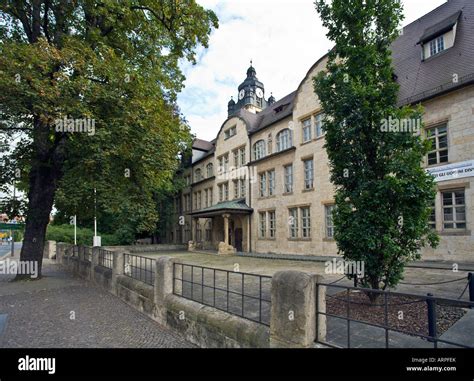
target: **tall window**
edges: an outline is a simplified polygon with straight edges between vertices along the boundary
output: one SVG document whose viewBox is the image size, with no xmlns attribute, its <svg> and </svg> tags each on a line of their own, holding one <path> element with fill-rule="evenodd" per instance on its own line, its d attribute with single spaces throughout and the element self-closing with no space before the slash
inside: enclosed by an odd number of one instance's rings
<svg viewBox="0 0 474 381">
<path fill-rule="evenodd" d="M 268 211 L 269 230 L 269 237 L 271 238 L 275 238 L 276 236 L 276 215 L 275 211 L 270 211 L 269 213 Z"/>
<path fill-rule="evenodd" d="M 284 167 L 284 191 L 285 193 L 289 193 L 293 192 L 293 165 L 291 164 Z"/>
<path fill-rule="evenodd" d="M 229 184 L 227 183 L 223 183 L 218 186 L 219 192 L 219 202 L 227 201 L 228 199 L 229 193 L 228 195 L 229 190 L 229 188 L 228 190 Z M 211 194 L 212 196 L 212 193 Z"/>
<path fill-rule="evenodd" d="M 204 201 L 204 206 L 206 209 L 209 205 L 209 201 L 208 190 L 207 188 L 204 192 L 205 196 Z"/>
<path fill-rule="evenodd" d="M 446 230 L 466 230 L 465 194 L 464 189 L 460 190 L 442 192 L 443 216 L 443 228 Z"/>
<path fill-rule="evenodd" d="M 307 190 L 312 189 L 314 186 L 314 178 L 313 163 L 313 159 L 309 159 L 304 161 L 304 189 Z"/>
<path fill-rule="evenodd" d="M 198 210 L 202 208 L 202 192 L 200 191 L 198 192 L 197 193 L 197 208 Z"/>
<path fill-rule="evenodd" d="M 238 199 L 239 197 L 239 193 L 240 189 L 239 184 L 239 180 L 235 180 L 233 181 L 234 191 L 234 199 Z"/>
<path fill-rule="evenodd" d="M 289 219 L 288 224 L 289 222 L 289 228 L 290 238 L 298 238 L 298 209 L 296 208 L 291 208 L 293 209 L 289 209 Z"/>
<path fill-rule="evenodd" d="M 202 169 L 196 169 L 195 172 L 195 182 L 197 182 L 201 180 L 202 179 L 201 170 Z"/>
<path fill-rule="evenodd" d="M 310 141 L 312 139 L 311 126 L 311 118 L 309 118 L 302 121 L 303 139 L 303 143 Z"/>
<path fill-rule="evenodd" d="M 268 172 L 268 195 L 270 196 L 274 195 L 275 191 L 275 170 L 272 170 Z"/>
<path fill-rule="evenodd" d="M 246 181 L 245 179 L 241 179 L 239 180 L 240 186 L 240 197 L 242 198 L 246 197 Z"/>
<path fill-rule="evenodd" d="M 288 149 L 292 146 L 292 137 L 291 130 L 289 129 L 284 129 L 277 134 L 277 152 L 279 152 Z"/>
<path fill-rule="evenodd" d="M 266 156 L 265 148 L 265 142 L 264 140 L 260 140 L 254 144 L 254 160 L 258 160 Z"/>
<path fill-rule="evenodd" d="M 265 238 L 266 234 L 266 213 L 264 212 L 260 212 L 259 215 L 259 234 L 260 238 Z"/>
<path fill-rule="evenodd" d="M 433 200 L 431 206 L 431 211 L 428 224 L 431 229 L 436 230 L 436 209 L 435 200 Z"/>
<path fill-rule="evenodd" d="M 240 167 L 239 162 L 239 150 L 234 150 L 233 152 L 234 166 L 235 168 L 239 168 Z"/>
<path fill-rule="evenodd" d="M 448 162 L 448 143 L 447 126 L 448 125 L 444 124 L 439 126 L 427 129 L 426 131 L 428 140 L 431 146 L 430 151 L 428 154 L 428 165 L 434 165 Z"/>
<path fill-rule="evenodd" d="M 260 197 L 265 197 L 266 195 L 266 185 L 267 181 L 266 178 L 266 173 L 263 173 L 259 175 L 260 180 L 259 183 L 259 193 Z"/>
<path fill-rule="evenodd" d="M 315 116 L 315 134 L 316 138 L 319 137 L 320 137 L 324 134 L 323 125 L 324 113 L 320 113 L 316 115 Z"/>
<path fill-rule="evenodd" d="M 246 163 L 246 151 L 245 147 L 241 147 L 243 148 L 240 148 L 239 152 L 240 156 L 240 162 L 241 166 L 244 166 Z"/>
<path fill-rule="evenodd" d="M 308 207 L 304 207 L 302 208 L 301 209 L 301 213 L 302 225 L 301 223 L 302 229 L 302 237 L 305 238 L 310 238 L 311 236 L 311 223 L 310 208 Z"/>
<path fill-rule="evenodd" d="M 333 205 L 327 205 L 326 207 L 325 205 L 325 210 L 326 230 L 326 237 L 329 238 L 333 238 L 334 236 L 334 228 L 333 217 L 333 213 L 335 206 Z"/>
<path fill-rule="evenodd" d="M 441 52 L 445 49 L 444 38 L 444 36 L 441 36 L 431 41 L 430 42 L 430 56 L 436 55 L 437 54 Z"/>
<path fill-rule="evenodd" d="M 211 188 L 209 188 L 209 206 L 212 206 L 213 204 L 213 189 Z"/>
<path fill-rule="evenodd" d="M 207 168 L 207 176 L 208 178 L 213 176 L 213 164 L 211 163 L 209 163 L 206 168 Z"/>
</svg>

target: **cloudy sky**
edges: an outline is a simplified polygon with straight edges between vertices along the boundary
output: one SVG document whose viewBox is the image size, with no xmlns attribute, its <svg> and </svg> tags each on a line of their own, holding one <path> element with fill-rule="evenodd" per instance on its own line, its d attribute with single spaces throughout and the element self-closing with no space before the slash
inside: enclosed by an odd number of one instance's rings
<svg viewBox="0 0 474 381">
<path fill-rule="evenodd" d="M 329 50 L 332 45 L 326 37 L 312 0 L 196 0 L 202 5 L 215 11 L 220 21 L 220 27 L 212 33 L 208 49 L 199 49 L 196 65 L 183 65 L 183 70 L 187 78 L 184 91 L 180 95 L 178 101 L 182 111 L 192 128 L 192 132 L 201 139 L 212 140 L 227 117 L 227 104 L 232 95 L 237 100 L 237 87 L 245 78 L 251 59 L 257 72 L 257 76 L 265 85 L 266 99 L 272 91 L 277 100 L 295 90 L 313 63 Z M 446 2 L 446 0 L 404 0 L 405 8 L 404 26 Z"/>
</svg>

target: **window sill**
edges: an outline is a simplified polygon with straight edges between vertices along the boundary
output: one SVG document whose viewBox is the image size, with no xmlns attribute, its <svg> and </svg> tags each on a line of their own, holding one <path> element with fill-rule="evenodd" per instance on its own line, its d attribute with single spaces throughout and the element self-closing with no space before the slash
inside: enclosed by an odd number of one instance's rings
<svg viewBox="0 0 474 381">
<path fill-rule="evenodd" d="M 286 192 L 281 195 L 285 196 L 288 196 L 293 195 L 293 192 Z"/>
<path fill-rule="evenodd" d="M 313 192 L 315 190 L 314 186 L 313 188 L 307 189 L 302 190 L 302 193 Z"/>
<path fill-rule="evenodd" d="M 323 237 L 323 242 L 335 242 L 335 239 L 333 238 L 325 237 L 324 239 Z"/>
<path fill-rule="evenodd" d="M 261 200 L 272 199 L 276 197 L 276 195 L 270 195 L 272 196 L 266 196 L 260 197 L 258 198 L 259 202 Z"/>
<path fill-rule="evenodd" d="M 261 237 L 257 239 L 260 241 L 276 241 L 276 238 L 265 238 Z"/>
<path fill-rule="evenodd" d="M 313 142 L 313 139 L 310 139 L 310 140 L 302 142 L 300 145 L 301 146 L 306 145 Z"/>
<path fill-rule="evenodd" d="M 439 235 L 444 236 L 471 236 L 471 231 L 469 230 L 454 230 L 450 231 L 448 230 L 444 230 L 439 232 Z"/>
<path fill-rule="evenodd" d="M 309 242 L 313 240 L 310 238 L 288 238 L 289 241 L 300 242 Z"/>
</svg>

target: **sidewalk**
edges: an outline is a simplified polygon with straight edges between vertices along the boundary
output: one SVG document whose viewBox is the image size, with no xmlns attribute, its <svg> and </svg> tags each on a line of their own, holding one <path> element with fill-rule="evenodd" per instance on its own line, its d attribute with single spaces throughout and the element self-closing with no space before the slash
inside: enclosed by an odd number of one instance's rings
<svg viewBox="0 0 474 381">
<path fill-rule="evenodd" d="M 115 296 L 81 280 L 72 277 L 49 260 L 45 260 L 43 271 L 44 277 L 38 281 L 20 282 L 9 282 L 12 276 L 0 275 L 0 348 L 82 348 L 86 347 L 101 348 L 182 348 L 194 346 L 175 333 L 161 326 L 125 303 Z"/>
</svg>

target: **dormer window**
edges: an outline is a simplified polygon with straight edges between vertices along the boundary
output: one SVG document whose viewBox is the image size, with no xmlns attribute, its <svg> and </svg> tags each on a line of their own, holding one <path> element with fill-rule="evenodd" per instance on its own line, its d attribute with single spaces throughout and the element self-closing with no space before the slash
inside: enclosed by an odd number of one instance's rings
<svg viewBox="0 0 474 381">
<path fill-rule="evenodd" d="M 449 17 L 430 27 L 425 30 L 418 43 L 422 48 L 422 59 L 424 60 L 437 55 L 445 51 L 454 46 L 456 38 L 457 27 L 462 11 L 459 11 Z"/>
</svg>

